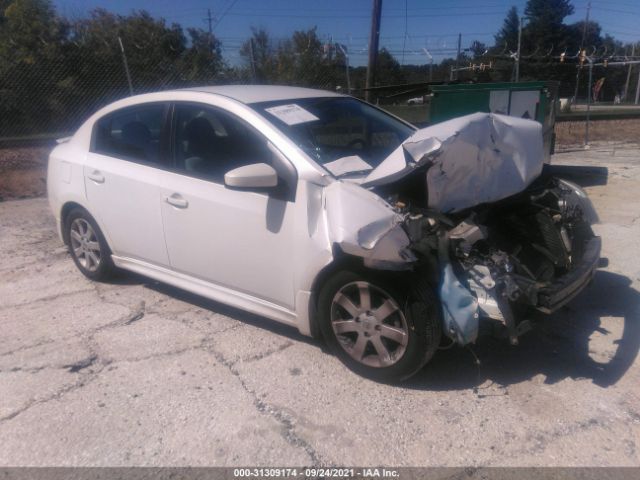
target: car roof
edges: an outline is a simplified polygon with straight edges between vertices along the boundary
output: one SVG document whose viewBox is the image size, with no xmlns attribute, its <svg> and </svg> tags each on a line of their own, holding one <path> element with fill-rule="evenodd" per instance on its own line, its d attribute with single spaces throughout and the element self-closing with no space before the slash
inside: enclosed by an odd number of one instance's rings
<svg viewBox="0 0 640 480">
<path fill-rule="evenodd" d="M 289 100 L 305 98 L 336 97 L 341 97 L 345 96 L 331 91 L 296 87 L 264 85 L 225 85 L 221 86 L 205 86 L 188 88 L 181 90 L 200 92 L 225 96 L 246 104 L 273 101 Z"/>
</svg>

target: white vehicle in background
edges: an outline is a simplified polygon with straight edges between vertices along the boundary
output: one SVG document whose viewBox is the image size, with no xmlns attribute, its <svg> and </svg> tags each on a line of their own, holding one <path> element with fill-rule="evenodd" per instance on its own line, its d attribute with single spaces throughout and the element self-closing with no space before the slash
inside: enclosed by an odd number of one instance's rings
<svg viewBox="0 0 640 480">
<path fill-rule="evenodd" d="M 61 236 L 79 270 L 90 279 L 104 280 L 117 266 L 295 327 L 304 334 L 324 338 L 341 360 L 353 370 L 377 380 L 394 381 L 412 376 L 432 357 L 444 336 L 460 345 L 476 341 L 480 317 L 502 323 L 515 344 L 523 312 L 530 308 L 549 313 L 570 300 L 589 282 L 599 258 L 600 241 L 589 228 L 596 215 L 583 191 L 574 185 L 544 174 L 540 127 L 536 122 L 490 114 L 474 114 L 421 130 L 355 98 L 323 91 L 286 87 L 230 86 L 198 88 L 140 95 L 115 102 L 92 115 L 71 138 L 59 144 L 50 154 L 48 174 L 49 201 Z"/>
<path fill-rule="evenodd" d="M 424 98 L 425 97 L 422 96 L 413 98 L 407 100 L 407 105 L 419 105 L 424 104 Z"/>
</svg>

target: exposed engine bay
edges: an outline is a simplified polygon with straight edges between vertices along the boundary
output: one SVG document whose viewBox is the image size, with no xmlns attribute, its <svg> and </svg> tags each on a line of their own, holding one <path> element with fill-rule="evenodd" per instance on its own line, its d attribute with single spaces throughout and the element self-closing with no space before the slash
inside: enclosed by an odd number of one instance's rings
<svg viewBox="0 0 640 480">
<path fill-rule="evenodd" d="M 417 256 L 417 263 L 437 261 L 442 277 L 438 280 L 445 319 L 451 337 L 462 344 L 473 341 L 477 335 L 478 317 L 486 317 L 504 322 L 512 342 L 517 343 L 519 313 L 531 308 L 547 313 L 554 311 L 572 298 L 590 278 L 591 270 L 584 269 L 585 263 L 591 267 L 600 251 L 600 239 L 593 234 L 591 224 L 598 220 L 590 203 L 579 187 L 563 180 L 543 175 L 521 193 L 494 203 L 485 204 L 452 214 L 443 214 L 423 207 L 421 199 L 401 194 L 388 195 L 387 200 L 405 218 L 404 227 L 411 243 L 408 248 Z"/>
<path fill-rule="evenodd" d="M 388 158 L 361 180 L 335 182 L 325 189 L 330 237 L 344 253 L 362 258 L 365 267 L 382 270 L 412 270 L 422 275 L 437 291 L 441 303 L 445 333 L 457 343 L 466 344 L 477 339 L 480 317 L 487 317 L 504 323 L 512 343 L 516 343 L 528 310 L 552 313 L 572 299 L 589 283 L 598 264 L 601 246 L 600 238 L 593 234 L 591 225 L 597 221 L 597 216 L 585 192 L 576 185 L 555 177 L 543 163 L 541 126 L 537 122 L 499 115 L 477 113 L 438 124 L 418 131 L 395 150 Z M 342 205 L 349 205 L 354 214 L 346 215 Z"/>
</svg>

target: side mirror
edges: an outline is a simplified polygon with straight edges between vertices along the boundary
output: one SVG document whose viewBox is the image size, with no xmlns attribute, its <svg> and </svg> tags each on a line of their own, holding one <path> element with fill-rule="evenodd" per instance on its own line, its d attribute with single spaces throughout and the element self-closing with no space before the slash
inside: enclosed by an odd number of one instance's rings
<svg viewBox="0 0 640 480">
<path fill-rule="evenodd" d="M 259 189 L 276 187 L 278 184 L 278 178 L 277 173 L 273 167 L 265 163 L 257 163 L 240 167 L 227 172 L 224 177 L 225 185 L 232 188 L 249 189 Z"/>
</svg>

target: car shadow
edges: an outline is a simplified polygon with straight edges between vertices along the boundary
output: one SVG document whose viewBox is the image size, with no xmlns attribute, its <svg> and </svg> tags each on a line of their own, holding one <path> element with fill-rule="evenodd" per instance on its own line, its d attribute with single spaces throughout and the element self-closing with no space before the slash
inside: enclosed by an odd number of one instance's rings
<svg viewBox="0 0 640 480">
<path fill-rule="evenodd" d="M 476 345 L 440 350 L 418 374 L 406 381 L 395 385 L 399 388 L 440 391 L 461 390 L 474 390 L 480 396 L 494 395 L 495 389 L 486 389 L 487 385 L 503 387 L 529 380 L 543 374 L 545 384 L 553 384 L 567 378 L 585 378 L 604 388 L 617 383 L 632 365 L 640 350 L 640 293 L 631 287 L 631 281 L 628 277 L 607 271 L 598 271 L 591 285 L 567 306 L 551 316 L 540 316 L 535 319 L 532 330 L 520 337 L 519 345 L 511 346 L 506 339 L 493 336 L 491 329 L 484 325 Z M 214 312 L 293 340 L 317 347 L 328 354 L 324 343 L 299 333 L 296 328 L 280 323 L 132 273 L 123 273 L 112 280 L 114 284 L 141 284 L 150 289 L 186 303 Z M 606 362 L 594 360 L 590 354 L 589 343 L 594 333 L 608 337 L 617 335 L 603 328 L 601 318 L 613 317 L 615 321 L 623 322 L 621 338 L 610 343 L 611 356 Z"/>
<path fill-rule="evenodd" d="M 251 325 L 298 342 L 316 345 L 319 347 L 322 346 L 312 338 L 301 334 L 295 327 L 280 323 L 274 320 L 247 312 L 243 310 L 220 303 L 176 287 L 149 279 L 142 276 L 136 275 L 139 283 L 143 283 L 145 287 L 197 307 L 223 315 L 246 324 Z"/>
<path fill-rule="evenodd" d="M 608 168 L 605 167 L 574 165 L 559 165 L 551 164 L 544 167 L 549 174 L 571 181 L 582 187 L 598 186 L 607 185 L 608 181 Z"/>
<path fill-rule="evenodd" d="M 482 389 L 488 385 L 503 387 L 529 380 L 543 374 L 545 384 L 553 384 L 567 378 L 578 379 L 588 379 L 598 386 L 605 388 L 617 383 L 632 365 L 640 349 L 640 293 L 631 287 L 631 280 L 627 277 L 610 272 L 598 271 L 591 285 L 567 306 L 554 315 L 537 317 L 531 331 L 520 337 L 518 346 L 510 346 L 506 339 L 499 339 L 482 332 L 477 344 L 468 348 L 455 347 L 448 350 L 438 351 L 430 363 L 418 374 L 400 386 L 407 388 L 430 390 L 451 390 L 474 389 L 479 395 L 483 394 Z M 623 322 L 621 338 L 607 342 L 607 338 L 617 335 L 603 327 L 602 318 L 613 317 L 613 322 Z M 599 339 L 598 355 L 606 358 L 593 359 L 589 346 L 594 334 L 604 336 Z"/>
</svg>

